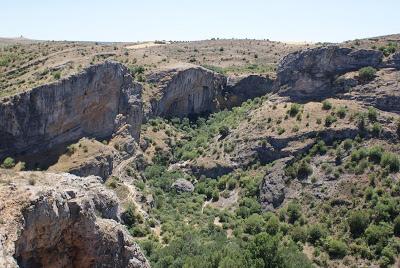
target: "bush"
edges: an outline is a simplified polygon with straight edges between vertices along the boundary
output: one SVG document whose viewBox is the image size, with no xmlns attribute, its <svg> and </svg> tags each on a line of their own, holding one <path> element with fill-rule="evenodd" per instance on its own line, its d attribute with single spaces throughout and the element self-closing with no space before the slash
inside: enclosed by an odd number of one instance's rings
<svg viewBox="0 0 400 268">
<path fill-rule="evenodd" d="M 373 146 L 375 147 L 370 148 L 368 152 L 369 157 L 369 161 L 370 161 L 376 164 L 379 164 L 381 161 L 382 156 L 384 151 L 382 147 L 378 146 Z"/>
<path fill-rule="evenodd" d="M 307 237 L 307 233 L 305 229 L 302 227 L 300 226 L 296 226 L 291 230 L 290 234 L 293 240 L 293 241 L 298 242 L 300 242 L 299 241 L 304 243 L 306 241 Z"/>
<path fill-rule="evenodd" d="M 52 74 L 55 80 L 56 79 L 57 80 L 61 78 L 61 74 L 60 71 L 57 71 Z"/>
<path fill-rule="evenodd" d="M 325 119 L 325 125 L 326 127 L 330 127 L 333 123 L 337 121 L 336 117 L 331 115 L 328 115 Z"/>
<path fill-rule="evenodd" d="M 312 224 L 314 225 L 310 225 L 308 229 L 308 241 L 309 241 L 313 244 L 326 236 L 326 232 L 327 233 L 325 229 L 322 225 L 318 224 Z"/>
<path fill-rule="evenodd" d="M 348 224 L 353 237 L 358 237 L 363 234 L 366 228 L 368 227 L 369 223 L 369 217 L 365 211 L 354 211 L 356 212 L 352 212 L 348 219 Z"/>
<path fill-rule="evenodd" d="M 2 166 L 4 167 L 2 168 L 10 169 L 14 167 L 15 166 L 15 162 L 13 158 L 9 157 L 7 157 L 3 162 Z"/>
<path fill-rule="evenodd" d="M 342 119 L 345 118 L 347 110 L 346 107 L 342 106 L 341 105 L 336 113 L 338 117 Z"/>
<path fill-rule="evenodd" d="M 287 208 L 287 212 L 289 223 L 293 223 L 297 221 L 301 216 L 302 214 L 300 205 L 296 202 L 293 201 L 289 203 Z"/>
<path fill-rule="evenodd" d="M 378 137 L 379 137 L 382 131 L 382 127 L 381 124 L 380 124 L 376 122 L 372 125 L 372 127 L 371 131 L 373 136 Z"/>
<path fill-rule="evenodd" d="M 370 81 L 374 78 L 377 71 L 375 68 L 368 66 L 370 67 L 365 67 L 360 69 L 359 72 L 359 78 L 364 81 Z"/>
<path fill-rule="evenodd" d="M 307 178 L 309 176 L 313 173 L 313 169 L 312 168 L 306 161 L 302 161 L 298 167 L 297 170 L 297 177 L 301 179 L 303 178 Z"/>
<path fill-rule="evenodd" d="M 380 163 L 382 167 L 388 167 L 391 172 L 398 172 L 400 168 L 400 161 L 397 155 L 396 155 L 392 153 L 386 153 L 386 152 L 382 155 L 381 162 L 382 163 Z"/>
<path fill-rule="evenodd" d="M 332 103 L 326 100 L 325 99 L 322 103 L 322 109 L 325 110 L 330 110 L 332 107 Z"/>
<path fill-rule="evenodd" d="M 246 219 L 244 227 L 244 231 L 247 233 L 254 235 L 260 233 L 264 228 L 265 222 L 261 215 L 256 214 L 252 214 L 251 216 Z"/>
<path fill-rule="evenodd" d="M 220 126 L 219 129 L 219 134 L 223 137 L 225 137 L 229 135 L 230 131 L 228 127 L 224 125 L 222 126 Z"/>
<path fill-rule="evenodd" d="M 400 216 L 397 216 L 394 220 L 394 233 L 396 236 L 400 236 Z"/>
<path fill-rule="evenodd" d="M 342 258 L 347 255 L 347 253 L 348 249 L 346 244 L 342 241 L 341 240 L 337 240 L 331 237 L 330 237 L 326 239 L 325 244 L 326 249 L 331 258 Z"/>
<path fill-rule="evenodd" d="M 301 105 L 296 103 L 292 103 L 294 104 L 291 104 L 291 106 L 289 110 L 289 114 L 291 117 L 295 117 L 298 113 L 300 111 Z"/>
<path fill-rule="evenodd" d="M 379 243 L 380 242 L 385 242 L 387 238 L 391 235 L 392 235 L 392 229 L 390 225 L 382 222 L 378 225 L 374 224 L 371 225 L 366 229 L 365 234 L 366 240 L 369 245 L 374 245 Z"/>
<path fill-rule="evenodd" d="M 369 120 L 373 122 L 376 121 L 378 117 L 378 113 L 376 109 L 372 107 L 369 107 L 368 110 L 367 115 Z"/>
</svg>

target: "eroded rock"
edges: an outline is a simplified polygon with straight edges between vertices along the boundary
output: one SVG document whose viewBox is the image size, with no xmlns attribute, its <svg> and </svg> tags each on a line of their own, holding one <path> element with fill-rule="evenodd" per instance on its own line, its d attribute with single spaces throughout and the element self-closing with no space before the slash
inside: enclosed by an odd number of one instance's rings
<svg viewBox="0 0 400 268">
<path fill-rule="evenodd" d="M 368 66 L 377 67 L 381 64 L 383 56 L 382 52 L 374 50 L 367 50 L 363 49 L 357 50 L 335 46 L 327 46 L 310 49 L 292 53 L 283 58 L 278 66 L 275 88 L 281 96 L 288 96 L 293 100 L 300 101 L 319 100 L 336 94 L 335 89 L 332 85 L 336 76 Z"/>
<path fill-rule="evenodd" d="M 190 65 L 188 66 L 182 66 L 152 73 L 147 78 L 147 82 L 157 86 L 156 90 L 150 100 L 150 107 L 148 107 L 147 116 L 149 118 L 158 116 L 163 117 L 182 117 L 209 113 L 217 110 L 218 104 L 216 97 L 220 94 L 222 89 L 226 83 L 226 78 L 219 74 L 198 66 Z"/>
<path fill-rule="evenodd" d="M 194 191 L 194 187 L 192 183 L 189 181 L 185 179 L 178 179 L 173 183 L 171 187 L 176 190 L 176 191 L 181 193 L 184 192 L 192 192 Z"/>
<path fill-rule="evenodd" d="M 3 98 L 0 102 L 0 159 L 8 155 L 23 154 L 32 154 L 56 148 L 60 145 L 72 143 L 83 137 L 105 138 L 109 137 L 123 126 L 128 129 L 129 134 L 138 141 L 142 116 L 141 85 L 132 81 L 132 77 L 126 67 L 116 62 L 105 62 L 105 63 L 92 66 L 79 73 L 52 84 L 44 85 L 11 97 Z"/>
<path fill-rule="evenodd" d="M 2 182 L 0 189 L 0 208 L 2 223 L 0 227 L 0 267 L 149 267 L 148 263 L 137 244 L 133 241 L 123 225 L 119 224 L 119 215 L 118 200 L 114 193 L 104 188 L 99 178 L 94 176 L 83 178 L 68 174 L 57 174 L 37 172 L 28 172 L 10 173 L 2 172 L 0 178 Z"/>
</svg>

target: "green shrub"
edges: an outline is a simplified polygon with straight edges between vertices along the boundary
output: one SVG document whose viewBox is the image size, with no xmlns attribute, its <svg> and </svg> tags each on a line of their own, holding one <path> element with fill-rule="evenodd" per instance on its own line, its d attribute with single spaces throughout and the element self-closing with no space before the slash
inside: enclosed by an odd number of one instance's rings
<svg viewBox="0 0 400 268">
<path fill-rule="evenodd" d="M 287 212 L 289 223 L 293 223 L 300 219 L 300 218 L 302 214 L 300 205 L 297 202 L 293 201 L 289 203 L 287 208 Z"/>
<path fill-rule="evenodd" d="M 340 106 L 336 113 L 338 117 L 342 119 L 345 118 L 347 110 L 345 106 Z"/>
<path fill-rule="evenodd" d="M 325 125 L 326 127 L 330 127 L 333 123 L 337 121 L 336 117 L 332 115 L 328 115 L 325 119 Z"/>
<path fill-rule="evenodd" d="M 369 107 L 368 110 L 367 115 L 369 120 L 373 122 L 375 122 L 377 120 L 378 116 L 378 112 L 375 108 L 371 107 Z"/>
<path fill-rule="evenodd" d="M 400 168 L 400 161 L 398 156 L 392 153 L 385 152 L 382 156 L 381 161 L 381 166 L 386 167 L 388 167 L 391 172 L 398 172 Z"/>
<path fill-rule="evenodd" d="M 304 227 L 299 226 L 295 226 L 291 231 L 290 234 L 293 240 L 293 241 L 298 242 L 302 242 L 304 243 L 307 239 L 307 233 Z"/>
<path fill-rule="evenodd" d="M 52 74 L 55 80 L 56 79 L 57 80 L 61 78 L 61 72 L 59 71 L 57 71 Z"/>
<path fill-rule="evenodd" d="M 400 215 L 396 217 L 393 222 L 394 226 L 394 233 L 396 236 L 400 236 Z"/>
<path fill-rule="evenodd" d="M 8 157 L 4 159 L 2 166 L 3 168 L 10 169 L 14 167 L 15 166 L 15 162 L 13 158 L 9 157 Z"/>
<path fill-rule="evenodd" d="M 331 237 L 328 237 L 325 242 L 325 246 L 327 251 L 331 258 L 342 258 L 347 255 L 347 253 L 348 249 L 346 244 L 342 241 L 341 240 L 337 240 Z"/>
<path fill-rule="evenodd" d="M 375 75 L 377 71 L 375 68 L 368 66 L 370 67 L 364 67 L 359 70 L 359 78 L 364 81 L 369 81 L 373 79 L 374 79 Z"/>
<path fill-rule="evenodd" d="M 301 179 L 310 176 L 313 172 L 313 170 L 311 166 L 305 161 L 301 161 L 301 162 L 297 169 L 297 177 Z"/>
<path fill-rule="evenodd" d="M 356 211 L 351 213 L 348 219 L 348 223 L 350 230 L 350 231 L 353 236 L 354 237 L 358 237 L 363 234 L 366 228 L 368 227 L 369 223 L 369 218 L 368 214 L 364 211 Z"/>
<path fill-rule="evenodd" d="M 223 137 L 224 137 L 228 136 L 230 132 L 229 127 L 228 127 L 224 125 L 222 126 L 220 126 L 218 130 L 220 135 Z"/>
<path fill-rule="evenodd" d="M 291 106 L 289 110 L 289 114 L 291 117 L 295 117 L 297 115 L 301 108 L 301 105 L 296 103 L 292 103 L 294 104 L 291 104 Z"/>
<path fill-rule="evenodd" d="M 369 161 L 370 161 L 376 164 L 379 164 L 381 161 L 382 156 L 384 151 L 382 147 L 378 146 L 372 146 L 368 151 Z"/>
<path fill-rule="evenodd" d="M 369 245 L 374 245 L 379 243 L 380 242 L 384 242 L 391 234 L 392 236 L 392 230 L 391 226 L 386 223 L 381 222 L 379 225 L 373 224 L 372 224 L 365 230 L 365 234 L 366 240 Z"/>
<path fill-rule="evenodd" d="M 313 244 L 325 237 L 327 233 L 326 229 L 320 224 L 313 224 L 308 227 L 308 240 Z"/>
<path fill-rule="evenodd" d="M 254 235 L 260 233 L 264 228 L 265 222 L 261 215 L 256 214 L 252 214 L 251 216 L 246 219 L 244 227 L 244 231 L 247 233 Z"/>
<path fill-rule="evenodd" d="M 325 110 L 330 110 L 332 107 L 332 103 L 326 100 L 325 99 L 322 103 L 322 109 Z"/>
</svg>

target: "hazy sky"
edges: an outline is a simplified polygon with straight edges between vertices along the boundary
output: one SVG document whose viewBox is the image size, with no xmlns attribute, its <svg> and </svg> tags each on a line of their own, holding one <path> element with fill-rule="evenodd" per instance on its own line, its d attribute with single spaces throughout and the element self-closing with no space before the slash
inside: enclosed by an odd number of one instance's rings
<svg viewBox="0 0 400 268">
<path fill-rule="evenodd" d="M 114 0 L 110 1 L 100 0 L 0 0 L 0 36 L 7 37 L 23 36 L 35 39 L 62 40 L 130 41 L 155 40 L 197 40 L 215 37 L 224 38 L 251 38 L 287 41 L 338 41 L 396 33 L 400 33 L 400 0 L 332 0 L 328 1 L 318 0 L 243 0 L 199 0 L 193 1 L 163 0 Z"/>
</svg>

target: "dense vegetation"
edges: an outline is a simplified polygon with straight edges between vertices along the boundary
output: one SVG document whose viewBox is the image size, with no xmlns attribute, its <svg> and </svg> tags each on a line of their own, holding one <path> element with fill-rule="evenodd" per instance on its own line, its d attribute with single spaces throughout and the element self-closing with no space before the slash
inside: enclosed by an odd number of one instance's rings
<svg viewBox="0 0 400 268">
<path fill-rule="evenodd" d="M 316 176 L 321 172 L 336 179 L 345 176 L 352 176 L 357 181 L 340 187 L 351 188 L 349 194 L 343 199 L 332 197 L 325 199 L 316 198 L 305 191 L 301 195 L 274 212 L 262 212 L 259 200 L 259 186 L 264 175 L 274 163 L 266 164 L 255 163 L 244 169 L 238 169 L 226 175 L 213 179 L 202 176 L 198 178 L 178 170 L 168 169 L 171 163 L 199 158 L 206 152 L 214 149 L 210 141 L 216 138 L 226 147 L 225 139 L 251 111 L 261 106 L 266 98 L 258 98 L 230 111 L 224 111 L 193 121 L 186 119 L 151 119 L 143 129 L 150 128 L 154 131 L 163 131 L 168 134 L 167 148 L 157 148 L 153 158 L 153 164 L 146 167 L 143 173 L 144 181 L 136 181 L 136 186 L 145 193 L 151 193 L 155 199 L 148 219 L 144 220 L 133 206 L 128 210 L 132 235 L 140 238 L 139 242 L 154 267 L 312 267 L 312 263 L 326 267 L 333 261 L 351 264 L 351 258 L 362 259 L 367 266 L 378 262 L 382 268 L 393 264 L 400 249 L 400 241 L 397 237 L 400 232 L 400 182 L 392 179 L 400 167 L 399 157 L 382 146 L 366 146 L 365 130 L 370 133 L 380 114 L 373 108 L 355 115 L 360 129 L 360 136 L 354 139 L 348 139 L 327 144 L 321 140 L 305 154 L 299 156 L 285 169 L 289 181 L 299 180 L 318 184 L 323 179 Z M 332 103 L 325 101 L 322 105 L 323 110 L 331 111 L 324 124 L 328 127 L 329 116 L 343 118 L 347 115 L 347 106 L 333 107 Z M 194 183 L 195 189 L 193 193 L 178 193 L 171 186 L 177 178 L 184 178 Z M 227 208 L 212 206 L 222 198 L 228 198 L 236 192 L 239 197 L 237 203 Z M 304 109 L 301 104 L 291 104 L 286 113 L 293 118 Z M 370 182 L 356 182 L 367 175 Z M 328 186 L 323 186 L 320 194 L 330 191 Z M 317 159 L 327 157 L 322 163 Z M 306 247 L 307 254 L 303 253 Z"/>
</svg>

